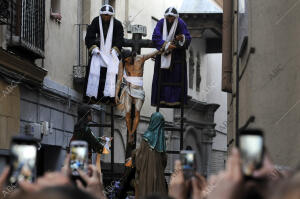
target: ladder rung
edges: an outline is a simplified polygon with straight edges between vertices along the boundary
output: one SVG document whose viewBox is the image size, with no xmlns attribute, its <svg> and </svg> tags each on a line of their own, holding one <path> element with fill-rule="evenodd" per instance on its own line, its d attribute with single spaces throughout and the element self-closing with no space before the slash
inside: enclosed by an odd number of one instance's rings
<svg viewBox="0 0 300 199">
<path fill-rule="evenodd" d="M 181 83 L 167 82 L 163 82 L 165 83 L 161 83 L 161 86 L 168 86 L 181 87 Z"/>
<path fill-rule="evenodd" d="M 97 124 L 90 124 L 87 126 L 92 127 L 111 127 L 111 124 L 99 124 L 95 123 Z"/>
<path fill-rule="evenodd" d="M 166 151 L 166 153 L 171 154 L 180 154 L 180 151 Z"/>
<path fill-rule="evenodd" d="M 181 131 L 181 128 L 171 127 L 167 127 L 166 126 L 165 131 Z M 184 127 L 183 130 L 184 131 L 185 131 Z"/>
</svg>

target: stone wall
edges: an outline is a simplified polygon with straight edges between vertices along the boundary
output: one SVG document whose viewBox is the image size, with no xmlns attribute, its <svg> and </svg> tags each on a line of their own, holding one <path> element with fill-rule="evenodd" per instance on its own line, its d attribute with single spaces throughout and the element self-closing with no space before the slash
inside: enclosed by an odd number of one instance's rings
<svg viewBox="0 0 300 199">
<path fill-rule="evenodd" d="M 247 1 L 249 10 L 248 43 L 244 53 L 240 60 L 240 76 L 239 101 L 239 126 L 243 126 L 251 115 L 255 116 L 255 123 L 250 125 L 250 127 L 258 127 L 263 129 L 265 133 L 266 145 L 275 163 L 280 165 L 295 166 L 299 165 L 299 158 L 300 148 L 297 147 L 300 140 L 299 130 L 300 126 L 300 108 L 299 104 L 300 94 L 300 72 L 299 61 L 300 63 L 299 50 L 300 42 L 298 38 L 300 31 L 300 26 L 298 22 L 300 8 L 298 4 L 294 2 L 285 2 L 278 0 L 267 0 L 263 1 Z M 236 99 L 229 95 L 229 101 L 231 102 L 228 107 L 231 115 L 235 116 L 235 103 Z M 233 45 L 236 49 L 236 31 L 233 35 L 234 40 Z M 233 71 L 236 71 L 236 64 L 234 61 L 233 66 Z M 231 134 L 229 141 L 236 136 Z M 255 49 L 254 53 L 249 50 Z M 237 50 L 233 48 L 233 53 Z M 234 56 L 233 61 L 237 60 Z M 234 72 L 233 79 L 236 76 Z"/>
<path fill-rule="evenodd" d="M 2 80 L 0 80 L 0 149 L 8 149 L 10 145 L 11 137 L 16 135 L 19 133 L 20 125 L 20 90 L 18 84 L 8 83 Z"/>
</svg>

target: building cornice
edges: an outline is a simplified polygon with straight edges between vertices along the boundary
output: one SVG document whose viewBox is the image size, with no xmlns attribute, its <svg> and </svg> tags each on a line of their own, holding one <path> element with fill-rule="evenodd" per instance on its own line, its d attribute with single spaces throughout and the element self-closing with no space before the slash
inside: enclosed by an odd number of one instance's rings
<svg viewBox="0 0 300 199">
<path fill-rule="evenodd" d="M 23 59 L 11 53 L 4 50 L 5 49 L 0 48 L 0 65 L 11 71 L 13 71 L 20 74 L 25 76 L 27 78 L 25 79 L 30 79 L 34 81 L 35 82 L 42 83 L 44 79 L 44 78 L 47 74 L 47 70 L 37 66 L 33 63 L 29 61 Z"/>
</svg>

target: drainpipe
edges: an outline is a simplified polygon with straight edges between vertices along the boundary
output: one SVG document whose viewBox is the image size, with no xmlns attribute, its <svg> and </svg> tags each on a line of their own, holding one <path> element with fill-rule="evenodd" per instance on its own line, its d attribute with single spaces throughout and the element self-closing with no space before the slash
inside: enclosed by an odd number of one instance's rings
<svg viewBox="0 0 300 199">
<path fill-rule="evenodd" d="M 222 91 L 231 93 L 232 91 L 232 84 L 231 80 L 232 70 L 232 8 L 233 0 L 225 0 L 223 3 L 223 20 L 222 41 Z"/>
<path fill-rule="evenodd" d="M 236 119 L 235 126 L 235 130 L 236 136 L 235 138 L 236 146 L 239 146 L 239 78 L 240 74 L 239 69 L 239 55 L 238 57 L 239 42 L 238 37 L 239 39 L 239 20 L 238 16 L 239 12 L 239 1 L 237 1 L 237 10 L 236 15 L 237 13 L 236 22 L 237 26 L 236 27 L 236 41 L 237 39 L 236 46 L 236 81 L 236 106 L 235 121 Z"/>
</svg>

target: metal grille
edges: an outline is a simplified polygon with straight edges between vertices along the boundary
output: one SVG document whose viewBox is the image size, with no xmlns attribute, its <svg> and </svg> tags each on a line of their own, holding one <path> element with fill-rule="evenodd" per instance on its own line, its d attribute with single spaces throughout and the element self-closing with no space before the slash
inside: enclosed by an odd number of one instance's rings
<svg viewBox="0 0 300 199">
<path fill-rule="evenodd" d="M 86 68 L 88 64 L 88 49 L 85 47 L 84 42 L 85 35 L 87 30 L 88 24 L 76 24 L 76 25 L 78 28 L 78 49 L 76 49 L 77 51 L 77 65 L 73 66 L 73 77 L 74 83 L 82 84 L 84 81 L 86 73 Z"/>
<path fill-rule="evenodd" d="M 26 50 L 31 52 L 34 58 L 44 58 L 44 44 L 45 10 L 45 0 L 11 0 L 11 9 L 12 13 L 11 20 L 12 21 L 11 26 L 11 32 L 10 45 L 16 47 L 21 47 Z"/>
<path fill-rule="evenodd" d="M 8 24 L 9 22 L 10 15 L 9 8 L 9 1 L 7 0 L 1 0 L 0 3 L 0 25 Z"/>
<path fill-rule="evenodd" d="M 83 79 L 84 80 L 86 73 L 86 66 L 78 65 L 80 66 L 73 66 L 73 70 L 74 80 L 76 82 L 82 83 Z"/>
</svg>

